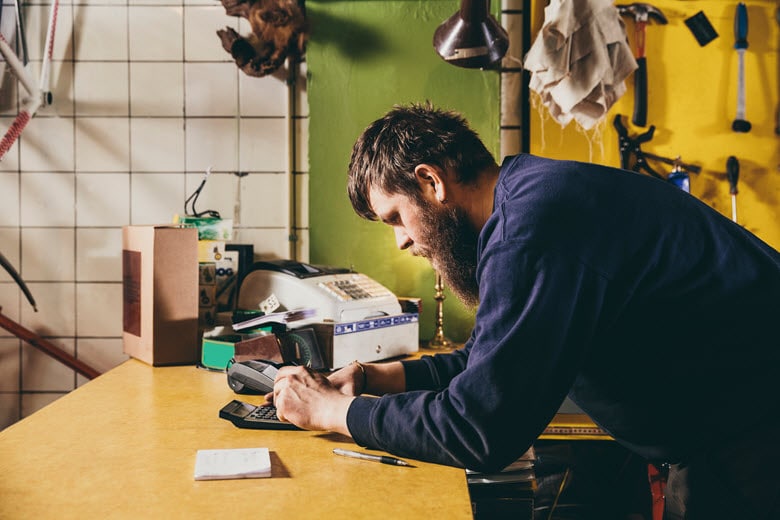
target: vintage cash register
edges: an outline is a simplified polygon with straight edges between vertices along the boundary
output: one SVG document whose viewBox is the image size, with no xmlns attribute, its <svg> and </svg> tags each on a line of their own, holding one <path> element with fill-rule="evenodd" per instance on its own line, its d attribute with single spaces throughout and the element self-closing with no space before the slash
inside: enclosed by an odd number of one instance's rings
<svg viewBox="0 0 780 520">
<path fill-rule="evenodd" d="M 419 345 L 419 314 L 411 312 L 403 312 L 397 297 L 388 289 L 368 276 L 345 269 L 316 266 L 289 260 L 274 260 L 255 263 L 240 285 L 237 303 L 239 309 L 258 309 L 262 302 L 273 296 L 287 310 L 311 308 L 315 310 L 315 316 L 289 324 L 290 328 L 313 327 L 325 364 L 330 368 L 341 368 L 354 360 L 370 362 L 417 352 Z"/>
</svg>

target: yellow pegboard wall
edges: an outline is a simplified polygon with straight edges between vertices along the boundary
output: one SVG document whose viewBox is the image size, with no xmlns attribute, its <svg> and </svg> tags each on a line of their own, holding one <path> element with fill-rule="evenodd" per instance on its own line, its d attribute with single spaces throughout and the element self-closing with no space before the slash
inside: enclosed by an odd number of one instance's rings
<svg viewBox="0 0 780 520">
<path fill-rule="evenodd" d="M 725 172 L 728 156 L 737 156 L 740 166 L 737 201 L 738 222 L 774 247 L 780 250 L 780 137 L 776 133 L 779 106 L 778 43 L 780 36 L 776 15 L 777 1 L 746 1 L 748 16 L 748 48 L 745 55 L 746 117 L 753 127 L 747 134 L 734 132 L 731 126 L 736 114 L 738 59 L 734 44 L 734 19 L 737 2 L 715 0 L 661 1 L 650 2 L 662 11 L 668 20 L 667 25 L 649 24 L 646 34 L 646 50 L 648 73 L 648 124 L 657 127 L 652 140 L 642 145 L 643 151 L 670 158 L 681 156 L 682 160 L 703 167 L 700 174 L 691 176 L 691 193 L 725 215 L 731 217 L 731 198 Z M 587 161 L 615 166 L 620 165 L 617 133 L 611 124 L 616 114 L 621 114 L 631 136 L 646 131 L 649 127 L 636 127 L 630 123 L 633 110 L 633 77 L 628 77 L 626 94 L 613 106 L 598 133 L 584 133 L 572 123 L 563 129 L 541 110 L 531 110 L 531 152 L 549 157 Z M 701 47 L 684 21 L 702 10 L 719 35 L 709 43 Z M 536 2 L 534 6 L 534 25 L 537 32 L 543 20 L 542 10 L 547 3 Z M 628 17 L 624 17 L 629 44 L 635 49 L 634 22 Z M 672 167 L 653 161 L 652 168 L 667 174 Z"/>
</svg>

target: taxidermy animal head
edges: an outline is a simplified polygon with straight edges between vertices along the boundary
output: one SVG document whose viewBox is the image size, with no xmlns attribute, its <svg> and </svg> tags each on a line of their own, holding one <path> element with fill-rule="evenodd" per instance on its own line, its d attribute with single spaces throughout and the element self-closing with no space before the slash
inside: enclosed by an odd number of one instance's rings
<svg viewBox="0 0 780 520">
<path fill-rule="evenodd" d="M 252 32 L 245 37 L 240 35 L 230 27 L 217 31 L 224 49 L 231 54 L 239 68 L 248 75 L 259 77 L 267 75 L 279 68 L 291 53 L 300 56 L 304 53 L 308 29 L 302 10 L 295 0 L 220 0 L 228 15 L 246 18 L 249 22 Z"/>
</svg>

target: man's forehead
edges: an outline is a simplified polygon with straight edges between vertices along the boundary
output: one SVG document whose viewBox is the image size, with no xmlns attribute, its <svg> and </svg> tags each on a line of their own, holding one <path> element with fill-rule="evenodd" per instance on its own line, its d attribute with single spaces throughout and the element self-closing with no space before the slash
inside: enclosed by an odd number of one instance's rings
<svg viewBox="0 0 780 520">
<path fill-rule="evenodd" d="M 385 191 L 376 187 L 372 187 L 369 191 L 369 203 L 373 212 L 382 220 L 386 219 L 391 214 L 398 211 L 399 207 L 403 204 L 405 197 L 400 194 L 389 194 Z"/>
<path fill-rule="evenodd" d="M 369 189 L 368 196 L 368 201 L 372 210 L 379 215 L 382 211 L 382 208 L 386 208 L 390 203 L 390 196 L 385 192 L 377 187 L 373 186 Z"/>
</svg>

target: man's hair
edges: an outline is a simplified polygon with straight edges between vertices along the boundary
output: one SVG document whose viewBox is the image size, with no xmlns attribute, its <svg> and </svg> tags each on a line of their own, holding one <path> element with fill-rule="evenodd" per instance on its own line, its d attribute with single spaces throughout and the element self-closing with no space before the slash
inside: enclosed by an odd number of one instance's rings
<svg viewBox="0 0 780 520">
<path fill-rule="evenodd" d="M 387 194 L 403 194 L 420 201 L 421 193 L 414 171 L 420 163 L 435 166 L 456 176 L 455 180 L 462 184 L 469 184 L 475 180 L 480 171 L 495 164 L 495 159 L 463 117 L 457 113 L 434 108 L 430 103 L 403 106 L 397 105 L 384 116 L 367 127 L 354 145 L 349 166 L 348 193 L 354 209 L 361 217 L 375 221 L 377 217 L 370 204 L 369 193 L 372 188 L 376 188 Z"/>
</svg>

